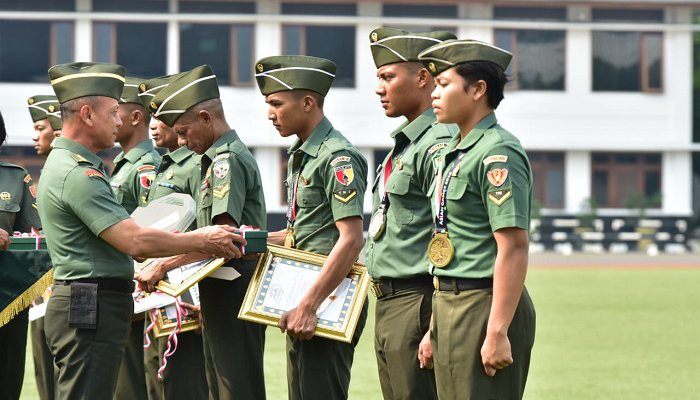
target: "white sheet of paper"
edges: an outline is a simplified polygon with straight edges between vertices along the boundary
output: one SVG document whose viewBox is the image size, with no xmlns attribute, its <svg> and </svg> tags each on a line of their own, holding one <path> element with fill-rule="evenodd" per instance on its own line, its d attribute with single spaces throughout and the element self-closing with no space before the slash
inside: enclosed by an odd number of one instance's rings
<svg viewBox="0 0 700 400">
<path fill-rule="evenodd" d="M 153 293 L 151 295 L 141 299 L 138 302 L 134 301 L 134 314 L 136 314 L 158 308 L 175 303 L 175 298 L 166 294 L 162 293 Z"/>
<path fill-rule="evenodd" d="M 231 281 L 241 276 L 241 274 L 232 267 L 225 266 L 221 266 L 221 267 L 212 272 L 208 277 Z"/>
<path fill-rule="evenodd" d="M 174 269 L 167 272 L 168 281 L 174 285 L 178 285 L 198 271 L 204 265 L 211 261 L 211 259 L 204 260 L 188 264 L 182 266 Z"/>
<path fill-rule="evenodd" d="M 46 301 L 36 306 L 30 307 L 28 315 L 29 321 L 34 321 L 45 316 L 46 310 L 47 305 L 49 300 Z"/>
</svg>

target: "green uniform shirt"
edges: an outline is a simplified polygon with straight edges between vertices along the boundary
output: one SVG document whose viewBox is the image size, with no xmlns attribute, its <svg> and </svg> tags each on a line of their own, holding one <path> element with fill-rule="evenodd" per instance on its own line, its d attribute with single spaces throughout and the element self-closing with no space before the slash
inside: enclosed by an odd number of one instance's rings
<svg viewBox="0 0 700 400">
<path fill-rule="evenodd" d="M 140 143 L 129 151 L 126 155 L 122 152 L 114 159 L 115 167 L 110 182 L 118 201 L 126 210 L 130 214 L 139 206 L 145 206 L 147 203 L 147 198 L 150 187 L 161 159 L 161 157 L 154 148 L 152 141 L 150 139 Z"/>
<path fill-rule="evenodd" d="M 328 119 L 324 118 L 304 143 L 299 138 L 289 150 L 288 175 L 286 182 L 289 203 L 293 202 L 294 188 L 301 169 L 296 198 L 296 219 L 294 223 L 295 239 L 295 248 L 325 255 L 329 254 L 339 237 L 339 232 L 334 222 L 347 217 L 363 216 L 363 201 L 367 183 L 367 162 L 363 155 L 338 131 L 334 129 Z"/>
<path fill-rule="evenodd" d="M 70 280 L 88 278 L 115 278 L 131 280 L 133 276 L 133 262 L 131 258 L 98 237 L 104 230 L 130 216 L 118 202 L 105 175 L 104 166 L 100 158 L 78 143 L 64 138 L 56 138 L 44 168 L 38 190 L 39 215 L 44 222 L 43 227 L 52 261 L 55 268 L 54 277 L 58 280 Z"/>
<path fill-rule="evenodd" d="M 365 248 L 365 260 L 370 274 L 374 279 L 387 278 L 407 278 L 429 274 L 430 263 L 427 256 L 427 247 L 432 235 L 434 226 L 431 211 L 430 200 L 427 196 L 432 186 L 437 157 L 458 130 L 456 126 L 437 123 L 433 109 L 429 108 L 420 116 L 410 123 L 406 121 L 391 134 L 395 142 L 392 152 L 392 171 L 385 188 L 388 195 L 389 205 L 386 215 L 385 231 L 376 241 L 368 236 Z M 378 186 L 384 177 L 384 171 L 389 154 L 378 168 L 372 191 L 374 200 L 373 212 L 379 208 L 380 202 Z M 401 160 L 397 164 L 397 156 Z"/>
<path fill-rule="evenodd" d="M 227 213 L 233 218 L 237 225 L 249 225 L 255 228 L 266 229 L 267 216 L 262 184 L 258 166 L 252 154 L 236 133 L 234 129 L 223 134 L 201 157 L 201 171 L 202 177 L 197 198 L 197 228 L 213 225 L 214 217 Z"/>
<path fill-rule="evenodd" d="M 493 113 L 485 117 L 460 143 L 460 135 L 456 135 L 443 151 L 442 166 L 446 174 L 461 152 L 465 152 L 457 171 L 450 183 L 446 197 L 448 235 L 454 245 L 455 255 L 451 263 L 443 268 L 432 268 L 432 273 L 437 276 L 465 278 L 484 278 L 493 276 L 497 247 L 493 232 L 503 228 L 514 227 L 529 230 L 532 189 L 532 175 L 529 160 L 518 139 L 500 126 Z M 436 211 L 435 200 L 442 187 L 433 186 L 431 197 L 433 201 L 433 218 Z"/>
<path fill-rule="evenodd" d="M 18 231 L 24 233 L 30 233 L 32 226 L 39 231 L 42 227 L 35 202 L 36 192 L 32 185 L 31 177 L 24 168 L 10 163 L 0 162 L 0 229 L 5 230 L 11 237 L 14 231 Z"/>
</svg>

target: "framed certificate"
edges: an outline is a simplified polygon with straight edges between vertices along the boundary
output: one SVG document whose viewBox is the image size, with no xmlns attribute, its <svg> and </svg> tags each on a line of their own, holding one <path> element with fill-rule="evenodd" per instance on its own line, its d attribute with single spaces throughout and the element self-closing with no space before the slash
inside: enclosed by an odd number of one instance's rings
<svg viewBox="0 0 700 400">
<path fill-rule="evenodd" d="M 181 266 L 167 272 L 166 278 L 158 282 L 156 288 L 165 293 L 174 297 L 180 296 L 184 292 L 192 286 L 200 281 L 212 273 L 224 263 L 226 259 L 220 258 L 211 258 Z M 135 270 L 136 274 L 159 259 L 149 259 L 135 266 Z"/>
<path fill-rule="evenodd" d="M 170 335 L 174 331 L 177 326 L 177 306 L 173 303 L 157 309 L 155 315 L 156 315 L 155 322 L 153 329 L 155 337 L 162 337 Z M 198 326 L 198 317 L 191 313 L 181 317 L 181 323 L 179 332 L 184 332 L 196 330 Z M 187 303 L 195 305 L 199 305 L 199 297 L 198 286 L 194 285 L 186 291 L 180 296 L 180 300 Z"/>
<path fill-rule="evenodd" d="M 268 244 L 268 251 L 260 258 L 238 316 L 241 319 L 273 326 L 277 325 L 282 314 L 296 307 L 317 278 L 327 257 L 323 255 Z M 317 315 L 319 319 L 315 332 L 317 336 L 349 343 L 352 339 L 367 293 L 370 279 L 365 266 L 356 263 L 343 281 L 320 306 Z"/>
</svg>

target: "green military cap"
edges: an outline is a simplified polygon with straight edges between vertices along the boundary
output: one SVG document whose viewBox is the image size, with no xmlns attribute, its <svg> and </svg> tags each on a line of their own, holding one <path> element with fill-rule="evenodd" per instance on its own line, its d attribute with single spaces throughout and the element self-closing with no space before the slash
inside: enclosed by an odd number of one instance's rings
<svg viewBox="0 0 700 400">
<path fill-rule="evenodd" d="M 431 74 L 435 76 L 447 69 L 461 63 L 473 61 L 487 61 L 498 65 L 504 70 L 506 70 L 512 58 L 512 53 L 487 43 L 475 40 L 465 39 L 467 40 L 449 40 L 431 47 L 425 50 L 419 54 L 420 61 L 427 67 Z"/>
<path fill-rule="evenodd" d="M 152 99 L 147 108 L 154 116 L 167 125 L 172 127 L 180 116 L 193 106 L 210 99 L 219 98 L 219 91 L 217 79 L 209 65 L 202 65 L 182 74 L 164 87 Z"/>
<path fill-rule="evenodd" d="M 58 99 L 61 104 L 74 99 L 87 96 L 101 96 L 110 97 L 119 100 L 121 96 L 125 80 L 125 70 L 121 65 L 105 63 L 78 62 L 76 63 L 62 64 L 51 67 L 48 72 L 54 90 Z"/>
<path fill-rule="evenodd" d="M 176 74 L 163 76 L 141 81 L 138 87 L 138 97 L 142 104 L 147 110 L 151 111 L 150 104 L 153 98 L 171 82 L 186 74 L 181 72 L 180 74 Z"/>
<path fill-rule="evenodd" d="M 370 34 L 370 47 L 375 64 L 377 68 L 381 67 L 388 64 L 399 62 L 419 61 L 418 54 L 422 51 L 434 45 L 439 44 L 446 40 L 457 39 L 453 33 L 445 31 L 439 31 L 420 33 L 416 33 L 394 28 L 379 28 L 374 30 Z"/>
<path fill-rule="evenodd" d="M 284 55 L 263 58 L 257 61 L 255 68 L 257 83 L 262 94 L 266 96 L 270 94 L 282 91 L 300 89 L 310 90 L 325 96 L 328 92 L 335 78 L 336 66 L 332 61 L 326 59 L 308 56 L 296 55 Z"/>
<path fill-rule="evenodd" d="M 60 111 L 58 111 L 58 112 L 50 114 L 49 113 L 48 120 L 49 122 L 53 131 L 58 131 L 62 129 L 62 119 L 60 115 Z"/>
<path fill-rule="evenodd" d="M 56 112 L 60 112 L 60 104 L 58 101 L 56 96 L 52 95 L 38 95 L 28 98 L 28 107 L 33 123 L 47 118 L 49 114 Z"/>
<path fill-rule="evenodd" d="M 130 77 L 125 77 L 125 81 L 123 89 L 120 97 L 119 102 L 124 104 L 127 103 L 134 103 L 139 105 L 143 105 L 142 104 L 138 95 L 139 93 L 139 85 L 142 81 L 142 79 Z"/>
</svg>

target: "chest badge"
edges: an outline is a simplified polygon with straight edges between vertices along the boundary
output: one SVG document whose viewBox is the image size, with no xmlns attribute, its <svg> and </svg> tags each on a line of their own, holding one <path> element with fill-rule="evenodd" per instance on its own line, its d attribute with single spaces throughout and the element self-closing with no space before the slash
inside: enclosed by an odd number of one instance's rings
<svg viewBox="0 0 700 400">
<path fill-rule="evenodd" d="M 169 180 L 173 178 L 174 174 L 172 170 L 171 170 L 169 171 L 168 171 L 166 175 L 166 179 L 168 179 Z"/>
<path fill-rule="evenodd" d="M 11 200 L 11 194 L 9 192 L 5 191 L 4 191 L 0 193 L 0 200 Z"/>
</svg>

